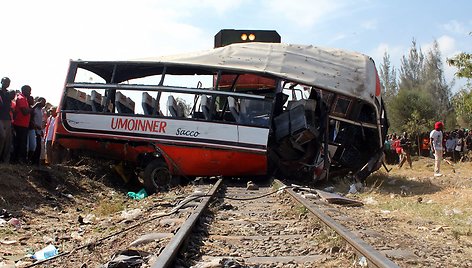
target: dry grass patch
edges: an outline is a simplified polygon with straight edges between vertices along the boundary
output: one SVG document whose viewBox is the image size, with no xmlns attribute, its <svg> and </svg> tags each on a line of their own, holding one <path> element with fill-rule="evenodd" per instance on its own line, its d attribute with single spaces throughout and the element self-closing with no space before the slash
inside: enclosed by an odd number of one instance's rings
<svg viewBox="0 0 472 268">
<path fill-rule="evenodd" d="M 366 181 L 366 191 L 358 196 L 362 199 L 371 198 L 377 202 L 370 202 L 367 207 L 378 210 L 382 213 L 389 213 L 398 220 L 419 225 L 426 225 L 434 229 L 441 225 L 445 229 L 450 230 L 455 238 L 466 237 L 471 237 L 472 223 L 472 209 L 470 205 L 472 201 L 472 163 L 458 163 L 453 166 L 443 163 L 443 177 L 432 177 L 432 159 L 420 158 L 412 164 L 414 169 L 399 169 L 395 166 L 389 174 L 381 170 L 370 176 Z"/>
</svg>

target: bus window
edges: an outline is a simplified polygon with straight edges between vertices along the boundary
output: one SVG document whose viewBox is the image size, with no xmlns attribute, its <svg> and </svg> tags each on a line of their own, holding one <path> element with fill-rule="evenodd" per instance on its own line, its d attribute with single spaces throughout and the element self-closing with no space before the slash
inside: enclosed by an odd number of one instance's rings
<svg viewBox="0 0 472 268">
<path fill-rule="evenodd" d="M 343 97 L 337 97 L 336 101 L 335 102 L 333 113 L 334 114 L 345 117 L 347 114 L 351 105 L 351 100 Z"/>
<path fill-rule="evenodd" d="M 376 114 L 372 106 L 367 104 L 363 104 L 359 114 L 358 120 L 362 122 L 370 123 L 375 124 L 376 122 Z"/>
<path fill-rule="evenodd" d="M 266 127 L 269 126 L 270 120 L 270 114 L 272 111 L 272 101 L 268 100 L 244 99 L 240 99 L 240 112 L 239 116 L 240 118 L 240 122 L 243 124 L 262 126 Z"/>
</svg>

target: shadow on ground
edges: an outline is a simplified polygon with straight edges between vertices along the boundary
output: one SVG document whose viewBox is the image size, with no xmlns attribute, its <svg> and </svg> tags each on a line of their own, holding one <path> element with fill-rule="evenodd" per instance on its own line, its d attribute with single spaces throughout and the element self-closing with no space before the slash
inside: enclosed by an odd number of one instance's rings
<svg viewBox="0 0 472 268">
<path fill-rule="evenodd" d="M 370 189 L 381 194 L 397 194 L 405 196 L 412 196 L 428 194 L 432 194 L 441 191 L 443 188 L 432 182 L 430 177 L 415 177 L 413 178 L 400 175 L 388 175 L 388 174 L 379 172 L 371 175 L 366 179 L 365 184 L 368 189 Z"/>
</svg>

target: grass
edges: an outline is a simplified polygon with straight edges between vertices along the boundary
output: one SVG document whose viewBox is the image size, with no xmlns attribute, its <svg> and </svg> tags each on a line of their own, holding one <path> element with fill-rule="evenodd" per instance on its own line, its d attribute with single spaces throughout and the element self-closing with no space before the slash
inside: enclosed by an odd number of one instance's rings
<svg viewBox="0 0 472 268">
<path fill-rule="evenodd" d="M 443 163 L 442 169 L 443 177 L 437 178 L 432 176 L 432 159 L 426 158 L 420 158 L 413 163 L 413 169 L 399 169 L 395 166 L 390 166 L 393 170 L 387 174 L 383 169 L 371 175 L 366 181 L 366 190 L 357 196 L 362 200 L 372 196 L 379 204 L 368 204 L 367 206 L 374 209 L 390 211 L 392 216 L 399 221 L 414 221 L 427 225 L 432 229 L 438 226 L 446 227 L 455 239 L 465 236 L 471 237 L 472 211 L 470 204 L 472 200 L 472 162 L 457 163 L 453 166 Z"/>
<path fill-rule="evenodd" d="M 100 216 L 107 216 L 123 210 L 125 209 L 125 204 L 124 206 L 123 200 L 119 200 L 101 199 L 103 200 L 99 201 L 96 207 L 93 211 L 95 215 Z"/>
<path fill-rule="evenodd" d="M 3 226 L 5 227 L 0 228 L 0 238 L 3 239 L 10 236 L 15 234 L 12 228 L 10 228 Z M 5 223 L 6 226 L 9 223 Z"/>
</svg>

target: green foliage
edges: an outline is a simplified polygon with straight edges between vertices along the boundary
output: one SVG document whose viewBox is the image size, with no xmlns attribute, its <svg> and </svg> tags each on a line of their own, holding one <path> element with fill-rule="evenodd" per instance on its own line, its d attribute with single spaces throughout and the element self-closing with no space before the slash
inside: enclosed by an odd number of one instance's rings
<svg viewBox="0 0 472 268">
<path fill-rule="evenodd" d="M 426 132 L 430 130 L 434 124 L 434 122 L 437 117 L 437 111 L 435 108 L 435 103 L 430 94 L 417 90 L 402 90 L 392 101 L 390 107 L 390 120 L 393 130 L 400 132 L 406 131 L 410 133 L 417 133 Z"/>
<path fill-rule="evenodd" d="M 391 65 L 390 60 L 390 56 L 385 51 L 383 59 L 383 63 L 380 66 L 379 77 L 381 85 L 383 92 L 383 99 L 388 107 L 390 102 L 398 93 L 398 87 L 396 79 L 397 79 L 395 68 Z"/>
<path fill-rule="evenodd" d="M 471 91 L 466 89 L 462 89 L 453 96 L 452 101 L 455 110 L 457 114 L 459 120 L 463 125 L 470 126 L 472 125 L 472 93 Z"/>
<path fill-rule="evenodd" d="M 432 49 L 425 54 L 417 46 L 415 40 L 413 40 L 408 56 L 402 56 L 398 89 L 398 94 L 391 99 L 387 106 L 389 114 L 389 120 L 393 130 L 399 132 L 406 131 L 410 133 L 419 133 L 428 131 L 432 128 L 434 121 L 441 120 L 448 126 L 456 124 L 454 109 L 451 103 L 451 87 L 446 83 L 444 73 L 438 42 L 434 40 Z"/>
<path fill-rule="evenodd" d="M 472 79 L 472 54 L 463 52 L 447 60 L 448 64 L 457 68 L 457 72 L 455 74 L 457 77 L 462 78 L 467 78 L 468 80 Z"/>
<path fill-rule="evenodd" d="M 401 60 L 400 76 L 399 78 L 400 82 L 399 84 L 400 90 L 403 89 L 410 90 L 414 89 L 418 89 L 421 83 L 421 76 L 423 72 L 424 66 L 424 55 L 420 48 L 418 50 L 415 40 L 412 40 L 412 45 L 409 51 L 408 58 L 404 55 Z"/>
<path fill-rule="evenodd" d="M 422 72 L 421 84 L 422 90 L 430 93 L 437 104 L 439 115 L 442 121 L 450 111 L 452 106 L 450 101 L 451 97 L 451 90 L 449 85 L 445 82 L 445 78 L 443 68 L 443 64 L 438 42 L 435 40 L 432 48 L 426 55 L 424 64 Z"/>
</svg>

